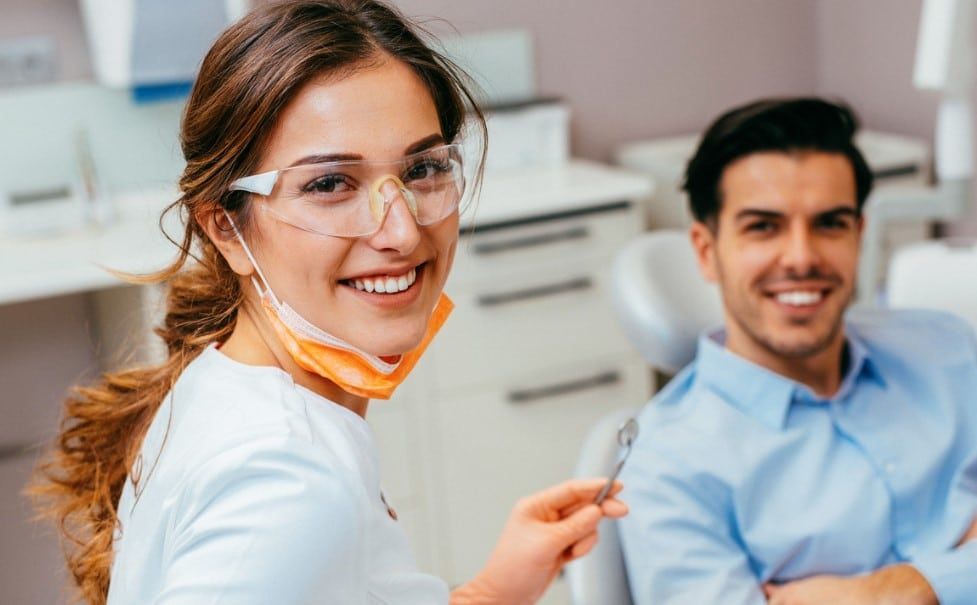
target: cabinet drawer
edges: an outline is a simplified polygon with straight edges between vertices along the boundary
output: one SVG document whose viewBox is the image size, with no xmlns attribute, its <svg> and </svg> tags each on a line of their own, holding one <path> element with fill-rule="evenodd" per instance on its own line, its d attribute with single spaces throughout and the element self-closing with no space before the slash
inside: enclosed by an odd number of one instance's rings
<svg viewBox="0 0 977 605">
<path fill-rule="evenodd" d="M 21 493 L 29 481 L 36 459 L 30 454 L 0 458 L 0 526 L 3 530 L 3 538 L 0 543 L 0 603 L 65 603 L 63 589 L 66 574 L 54 524 L 50 522 L 35 522 L 31 520 L 35 514 L 30 500 Z"/>
<path fill-rule="evenodd" d="M 534 221 L 512 226 L 492 225 L 479 229 L 477 219 L 475 233 L 463 230 L 460 238 L 450 282 L 454 286 L 490 283 L 519 270 L 556 262 L 573 263 L 590 258 L 609 257 L 626 241 L 641 230 L 641 215 L 632 203 L 622 202 L 586 212 L 555 219 Z"/>
<path fill-rule="evenodd" d="M 597 420 L 614 409 L 638 405 L 646 401 L 650 393 L 649 373 L 644 363 L 632 357 L 617 358 L 583 362 L 561 368 L 527 373 L 493 389 L 461 390 L 444 394 L 437 399 L 439 459 L 442 467 L 438 503 L 444 558 L 440 570 L 451 583 L 471 578 L 488 556 L 516 499 L 572 477 L 581 445 L 587 433 Z M 510 395 L 514 393 L 524 393 L 516 402 Z"/>
<path fill-rule="evenodd" d="M 607 292 L 610 259 L 595 262 L 548 266 L 492 282 L 484 282 L 459 292 L 447 290 L 456 302 L 456 309 L 433 344 L 432 367 L 437 388 L 441 390 L 469 384 L 496 383 L 535 367 L 557 366 L 585 359 L 627 353 L 630 348 L 613 312 Z"/>
</svg>

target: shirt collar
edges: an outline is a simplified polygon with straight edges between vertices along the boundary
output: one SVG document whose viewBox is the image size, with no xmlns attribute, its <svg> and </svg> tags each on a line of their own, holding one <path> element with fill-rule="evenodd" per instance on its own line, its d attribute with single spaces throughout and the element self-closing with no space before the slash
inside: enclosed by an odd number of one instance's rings
<svg viewBox="0 0 977 605">
<path fill-rule="evenodd" d="M 772 428 L 780 429 L 784 427 L 791 404 L 796 401 L 821 402 L 826 400 L 817 396 L 806 386 L 749 361 L 725 348 L 725 329 L 719 329 L 700 335 L 696 364 L 696 376 L 726 400 Z M 873 379 L 884 385 L 884 380 L 863 341 L 850 330 L 846 330 L 846 341 L 849 358 L 847 370 L 838 391 L 829 401 L 843 400 L 849 396 L 861 378 Z"/>
</svg>

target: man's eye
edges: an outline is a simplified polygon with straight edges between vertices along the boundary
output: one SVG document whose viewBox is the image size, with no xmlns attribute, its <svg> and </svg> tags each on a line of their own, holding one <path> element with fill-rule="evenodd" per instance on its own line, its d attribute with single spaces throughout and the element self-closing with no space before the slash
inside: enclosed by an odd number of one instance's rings
<svg viewBox="0 0 977 605">
<path fill-rule="evenodd" d="M 822 229 L 833 230 L 847 230 L 850 226 L 850 222 L 848 219 L 836 217 L 829 217 L 831 218 L 826 218 L 819 221 L 819 225 Z"/>
<path fill-rule="evenodd" d="M 763 233 L 772 232 L 776 226 L 772 221 L 758 221 L 747 224 L 746 228 L 746 232 L 759 233 Z"/>
</svg>

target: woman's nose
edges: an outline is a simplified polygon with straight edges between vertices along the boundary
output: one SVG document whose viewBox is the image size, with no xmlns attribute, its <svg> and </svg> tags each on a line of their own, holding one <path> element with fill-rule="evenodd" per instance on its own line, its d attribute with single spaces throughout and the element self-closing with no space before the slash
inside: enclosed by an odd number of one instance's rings
<svg viewBox="0 0 977 605">
<path fill-rule="evenodd" d="M 401 255 L 406 255 L 413 251 L 419 243 L 421 237 L 420 230 L 415 217 L 416 209 L 409 197 L 410 193 L 406 193 L 392 181 L 388 181 L 381 186 L 379 191 L 383 201 L 383 208 L 379 228 L 369 239 L 371 245 L 378 249 L 390 249 L 398 251 Z"/>
</svg>

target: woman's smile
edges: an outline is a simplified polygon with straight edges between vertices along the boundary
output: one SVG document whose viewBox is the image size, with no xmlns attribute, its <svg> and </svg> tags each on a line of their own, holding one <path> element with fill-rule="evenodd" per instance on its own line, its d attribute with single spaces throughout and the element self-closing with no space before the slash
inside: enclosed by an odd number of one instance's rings
<svg viewBox="0 0 977 605">
<path fill-rule="evenodd" d="M 429 263 L 425 262 L 407 269 L 389 269 L 346 279 L 339 282 L 345 291 L 370 304 L 389 309 L 403 308 L 411 305 L 420 297 L 424 282 L 424 270 Z"/>
</svg>

